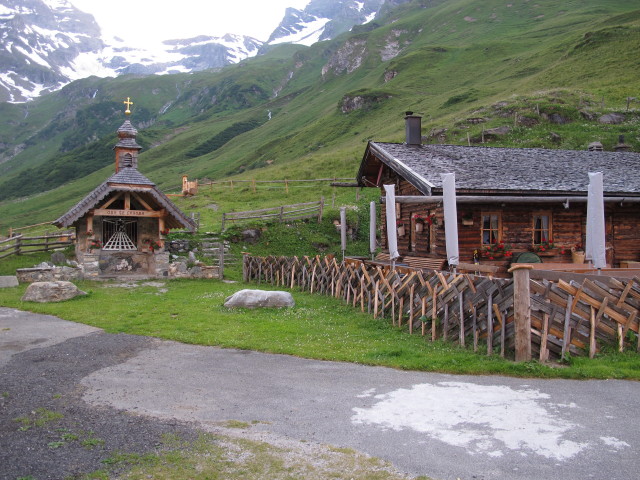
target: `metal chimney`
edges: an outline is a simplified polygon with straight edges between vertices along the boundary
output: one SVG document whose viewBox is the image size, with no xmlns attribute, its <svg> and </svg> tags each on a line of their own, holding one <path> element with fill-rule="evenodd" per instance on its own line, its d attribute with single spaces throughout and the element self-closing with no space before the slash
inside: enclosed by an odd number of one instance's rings
<svg viewBox="0 0 640 480">
<path fill-rule="evenodd" d="M 413 112 L 407 111 L 405 113 L 406 141 L 405 141 L 407 145 L 421 145 L 422 141 L 421 136 L 421 116 L 417 115 L 413 115 Z"/>
<path fill-rule="evenodd" d="M 632 148 L 624 142 L 625 138 L 624 135 L 619 135 L 618 145 L 614 146 L 614 150 L 617 152 L 621 152 L 628 151 Z"/>
</svg>

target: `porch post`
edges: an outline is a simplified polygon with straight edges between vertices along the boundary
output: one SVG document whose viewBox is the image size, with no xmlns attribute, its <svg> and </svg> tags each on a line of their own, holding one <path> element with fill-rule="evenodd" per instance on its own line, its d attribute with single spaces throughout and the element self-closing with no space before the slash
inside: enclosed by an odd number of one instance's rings
<svg viewBox="0 0 640 480">
<path fill-rule="evenodd" d="M 522 362 L 529 361 L 532 359 L 531 348 L 531 316 L 530 299 L 529 272 L 533 267 L 529 265 L 519 265 L 515 264 L 508 271 L 513 274 L 514 284 L 514 310 L 515 332 L 515 362 Z"/>
</svg>

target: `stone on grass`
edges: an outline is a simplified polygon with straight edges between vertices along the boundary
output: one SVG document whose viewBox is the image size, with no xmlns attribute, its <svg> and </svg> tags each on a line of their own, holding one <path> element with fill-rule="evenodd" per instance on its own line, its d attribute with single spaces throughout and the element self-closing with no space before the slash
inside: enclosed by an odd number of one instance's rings
<svg viewBox="0 0 640 480">
<path fill-rule="evenodd" d="M 68 300 L 80 295 L 86 295 L 86 293 L 78 289 L 73 283 L 65 281 L 52 281 L 50 282 L 35 282 L 30 284 L 22 298 L 22 301 L 29 301 L 41 303 L 58 302 Z"/>
<path fill-rule="evenodd" d="M 19 285 L 18 281 L 17 276 L 0 276 L 0 288 L 15 287 Z"/>
<path fill-rule="evenodd" d="M 249 308 L 272 307 L 292 307 L 296 305 L 292 296 L 289 292 L 279 291 L 269 291 L 244 289 L 237 292 L 225 300 L 224 306 L 231 308 Z"/>
<path fill-rule="evenodd" d="M 54 252 L 51 256 L 51 263 L 55 265 L 65 265 L 67 260 L 65 255 L 61 252 Z"/>
<path fill-rule="evenodd" d="M 625 115 L 617 113 L 609 113 L 611 114 L 606 114 L 600 117 L 599 116 L 598 122 L 602 124 L 620 124 L 624 122 L 626 118 Z"/>
</svg>

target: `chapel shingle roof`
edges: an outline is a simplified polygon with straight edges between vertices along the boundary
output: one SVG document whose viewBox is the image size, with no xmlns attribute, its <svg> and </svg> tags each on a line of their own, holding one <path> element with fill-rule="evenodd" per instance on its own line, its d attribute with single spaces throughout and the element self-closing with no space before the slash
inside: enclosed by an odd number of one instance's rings
<svg viewBox="0 0 640 480">
<path fill-rule="evenodd" d="M 65 228 L 72 225 L 81 218 L 90 210 L 96 207 L 112 193 L 123 191 L 142 193 L 149 195 L 163 208 L 168 212 L 169 216 L 167 223 L 167 228 L 185 228 L 191 231 L 195 231 L 195 223 L 189 218 L 163 193 L 158 189 L 154 183 L 134 168 L 123 168 L 100 185 L 53 223 L 60 228 Z"/>
<path fill-rule="evenodd" d="M 506 194 L 537 194 L 541 193 L 556 194 L 585 194 L 589 183 L 588 172 L 603 171 L 605 192 L 611 194 L 640 195 L 640 154 L 627 152 L 610 152 L 482 147 L 443 145 L 412 145 L 393 143 L 369 142 L 367 153 L 371 153 L 412 183 L 426 196 L 442 189 L 441 173 L 455 173 L 457 190 L 502 192 Z M 362 184 L 367 155 L 366 153 L 357 179 Z"/>
</svg>

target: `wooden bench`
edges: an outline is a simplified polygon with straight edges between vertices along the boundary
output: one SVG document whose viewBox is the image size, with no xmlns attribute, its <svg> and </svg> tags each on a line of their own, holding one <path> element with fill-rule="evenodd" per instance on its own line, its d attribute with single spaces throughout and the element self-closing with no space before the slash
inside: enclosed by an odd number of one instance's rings
<svg viewBox="0 0 640 480">
<path fill-rule="evenodd" d="M 406 264 L 410 267 L 416 269 L 440 270 L 444 270 L 447 260 L 442 258 L 419 257 L 409 256 L 403 256 L 401 262 Z"/>
<path fill-rule="evenodd" d="M 382 252 L 377 255 L 376 254 L 375 260 L 378 261 L 390 261 L 390 255 L 387 253 Z"/>
<path fill-rule="evenodd" d="M 403 256 L 396 260 L 397 264 L 402 264 L 397 267 L 408 268 L 416 270 L 443 270 L 446 264 L 446 259 L 438 258 L 407 256 Z M 375 257 L 375 261 L 371 263 L 380 262 L 391 262 L 389 253 L 381 252 Z"/>
</svg>

